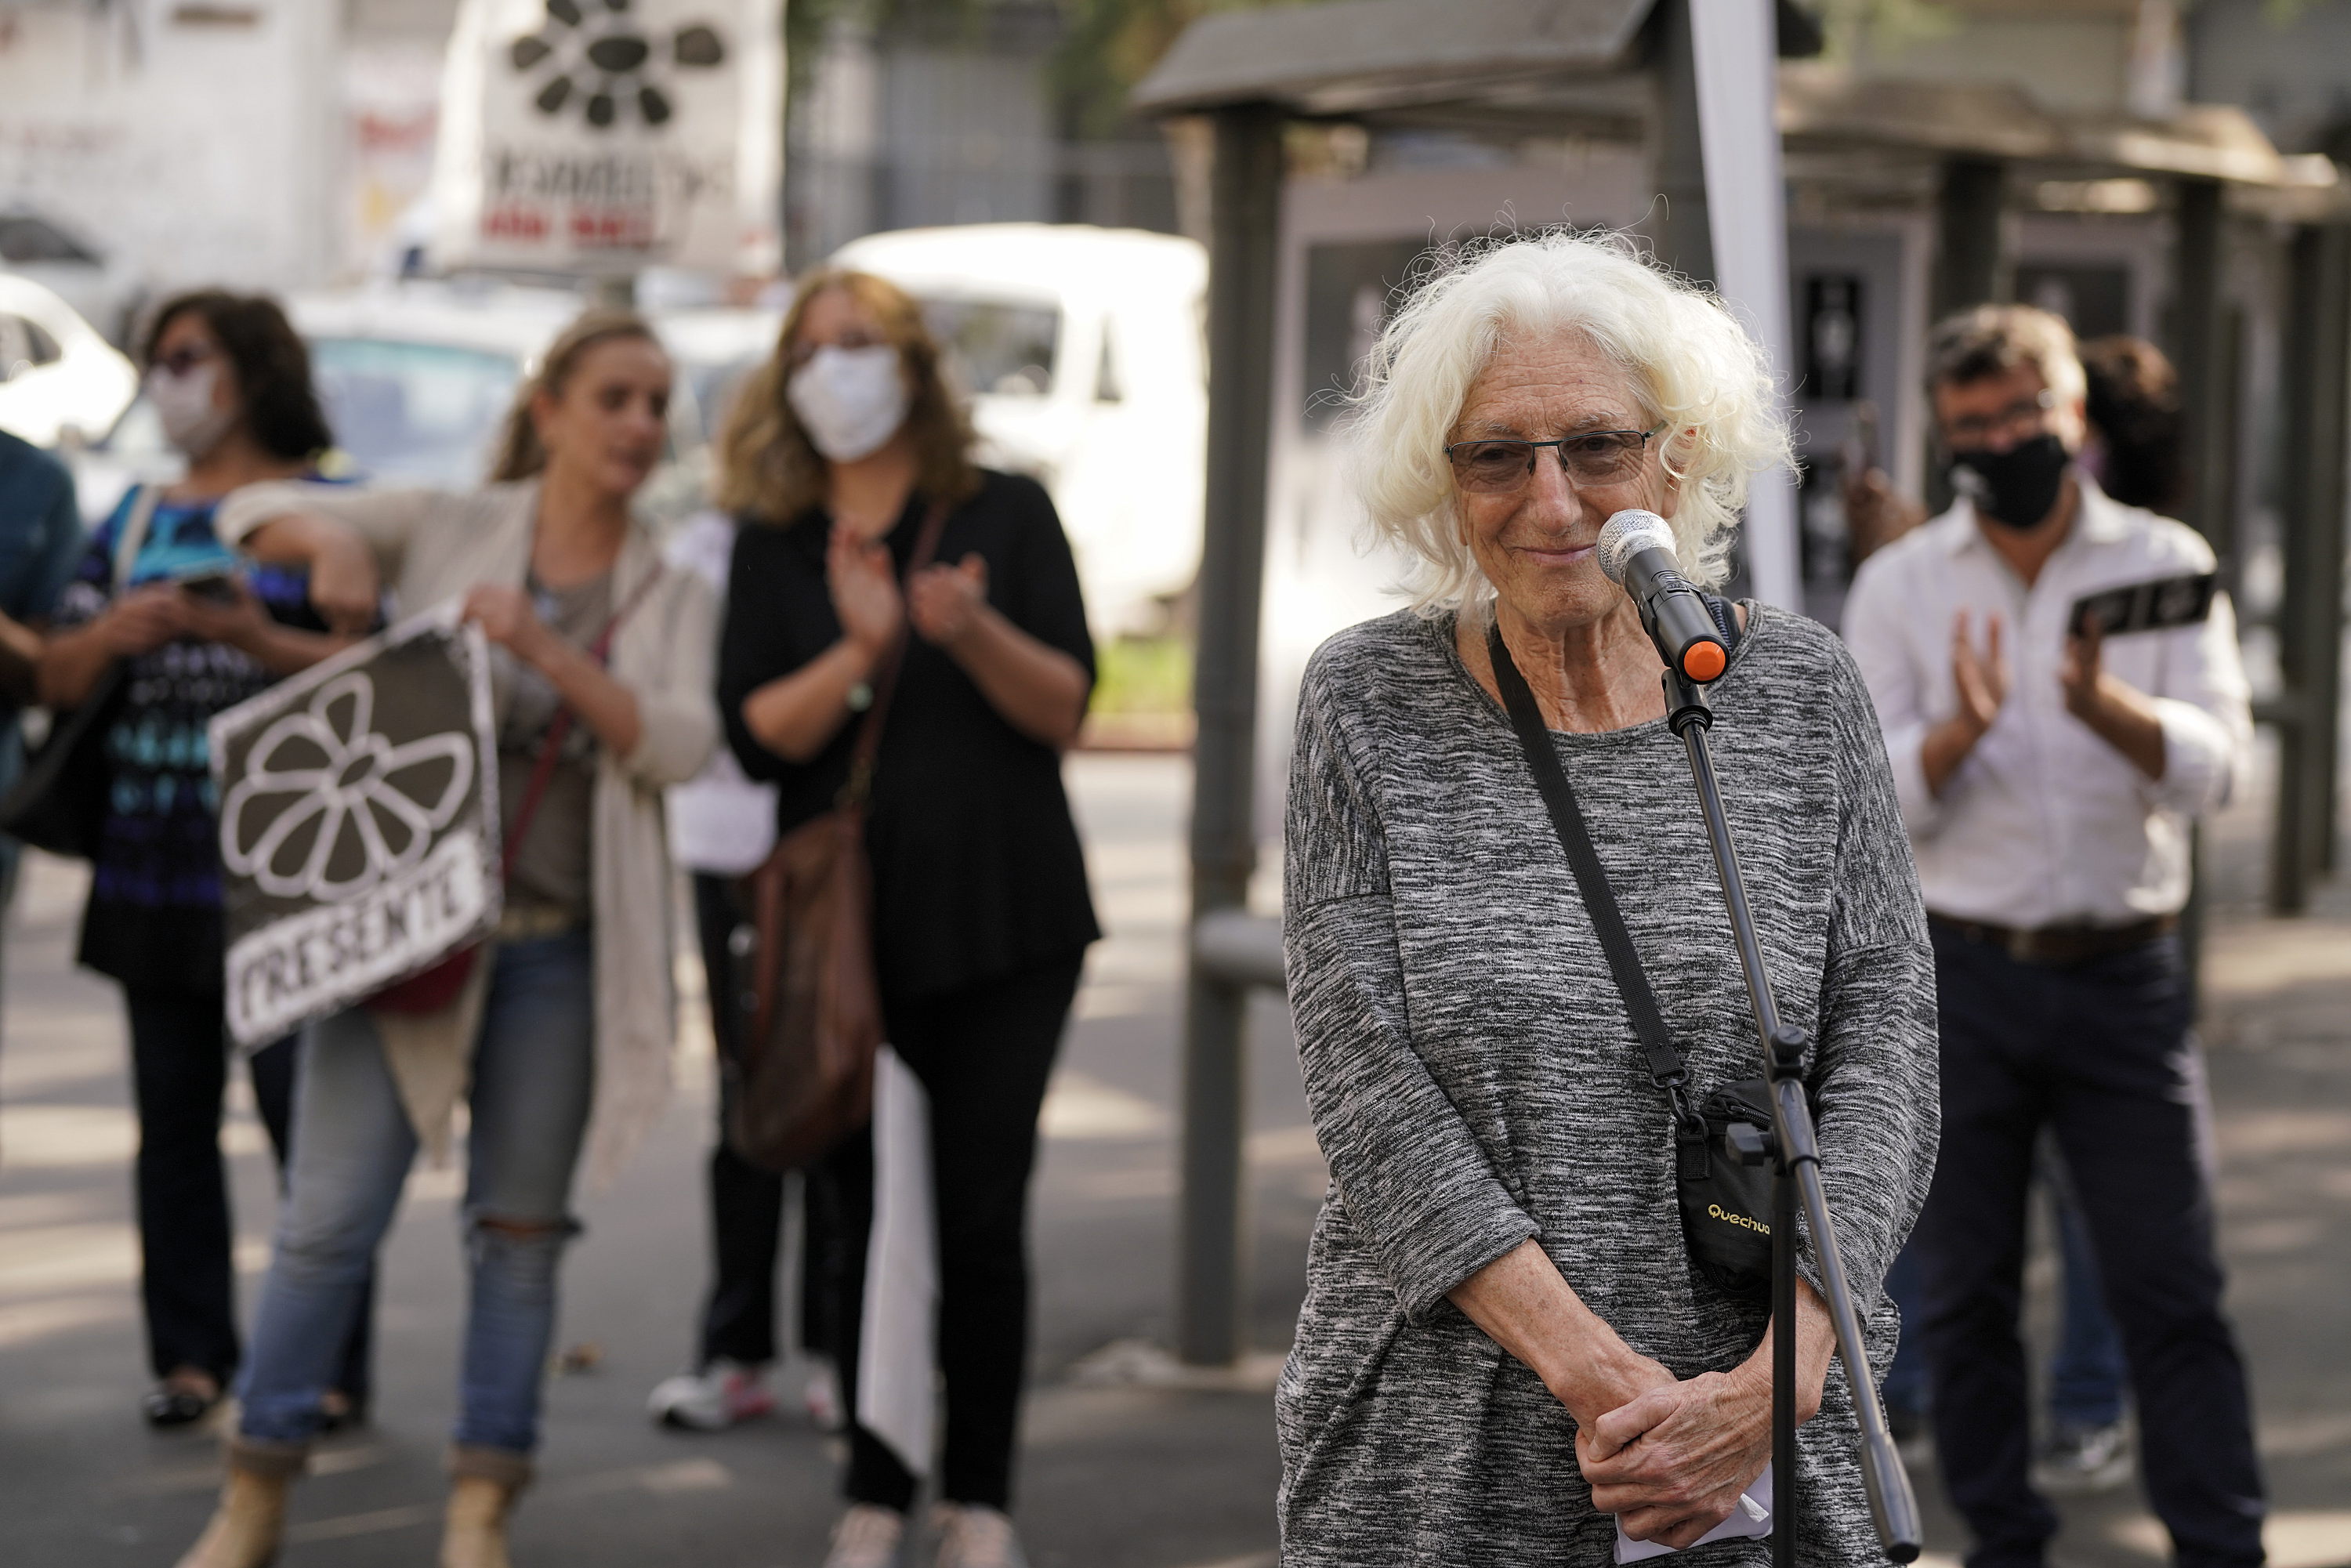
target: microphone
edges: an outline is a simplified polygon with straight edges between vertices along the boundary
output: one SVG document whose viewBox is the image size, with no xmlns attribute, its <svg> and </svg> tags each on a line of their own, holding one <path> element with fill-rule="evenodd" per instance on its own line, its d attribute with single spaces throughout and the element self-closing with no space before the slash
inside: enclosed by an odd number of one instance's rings
<svg viewBox="0 0 2351 1568">
<path fill-rule="evenodd" d="M 1690 682 L 1704 685 L 1719 678 L 1728 667 L 1729 649 L 1698 588 L 1680 573 L 1670 527 L 1658 514 L 1638 508 L 1618 511 L 1610 517 L 1597 541 L 1597 555 L 1604 575 L 1628 593 L 1638 609 L 1643 624 L 1665 664 Z"/>
</svg>

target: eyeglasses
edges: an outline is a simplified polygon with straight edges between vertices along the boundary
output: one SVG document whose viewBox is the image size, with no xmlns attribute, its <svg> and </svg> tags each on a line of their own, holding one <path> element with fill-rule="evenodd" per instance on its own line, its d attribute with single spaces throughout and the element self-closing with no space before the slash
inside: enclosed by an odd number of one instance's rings
<svg viewBox="0 0 2351 1568">
<path fill-rule="evenodd" d="M 1980 450 L 2002 434 L 2026 436 L 2038 434 L 2048 412 L 2057 405 L 2056 392 L 2045 388 L 2032 398 L 2021 400 L 1995 414 L 1964 416 L 1949 421 L 1944 427 L 1946 439 L 1954 450 Z"/>
<path fill-rule="evenodd" d="M 1467 494 L 1508 494 L 1521 488 L 1533 476 L 1539 449 L 1553 448 L 1562 470 L 1573 486 L 1601 487 L 1628 482 L 1641 473 L 1647 441 L 1667 428 L 1663 422 L 1648 430 L 1594 431 L 1551 440 L 1483 439 L 1455 443 L 1445 447 L 1458 487 Z"/>
<path fill-rule="evenodd" d="M 186 345 L 156 358 L 152 362 L 153 368 L 160 369 L 174 381 L 183 378 L 195 368 L 218 357 L 218 350 L 208 346 Z"/>
</svg>

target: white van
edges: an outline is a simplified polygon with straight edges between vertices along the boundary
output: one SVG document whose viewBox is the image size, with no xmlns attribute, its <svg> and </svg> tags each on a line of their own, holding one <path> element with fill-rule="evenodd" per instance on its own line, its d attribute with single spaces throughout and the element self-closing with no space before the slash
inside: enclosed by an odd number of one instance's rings
<svg viewBox="0 0 2351 1568">
<path fill-rule="evenodd" d="M 1096 634 L 1149 634 L 1164 629 L 1171 602 L 1193 585 L 1201 550 L 1207 396 L 1203 330 L 1207 258 L 1197 242 L 1166 235 L 1077 225 L 992 224 L 900 231 L 866 236 L 841 248 L 832 263 L 889 278 L 916 297 L 969 392 L 985 463 L 1033 475 L 1048 486 L 1071 540 Z"/>
<path fill-rule="evenodd" d="M 37 445 L 53 445 L 67 438 L 96 438 L 110 428 L 138 391 L 139 376 L 130 361 L 57 294 L 32 280 L 0 271 L 0 427 Z"/>
</svg>

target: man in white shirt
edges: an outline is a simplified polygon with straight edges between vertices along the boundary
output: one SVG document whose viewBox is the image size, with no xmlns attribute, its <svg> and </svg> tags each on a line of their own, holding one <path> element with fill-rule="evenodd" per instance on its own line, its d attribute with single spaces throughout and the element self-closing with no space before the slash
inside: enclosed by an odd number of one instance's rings
<svg viewBox="0 0 2351 1568">
<path fill-rule="evenodd" d="M 1846 636 L 1877 706 L 1929 913 L 1940 988 L 1943 1129 L 1939 1166 L 1917 1236 L 1938 1454 L 1949 1492 L 1978 1539 L 1969 1568 L 2039 1568 L 2057 1519 L 2029 1481 L 2031 1409 L 2018 1316 L 2033 1149 L 2044 1127 L 2054 1134 L 2080 1200 L 2132 1371 L 2147 1492 L 2186 1568 L 2260 1563 L 2262 1499 L 2241 1357 L 2226 1318 L 2197 1121 L 2203 1098 L 2186 977 L 2174 928 L 2189 891 L 2191 819 L 2221 804 L 2246 765 L 2252 725 L 2228 600 L 2192 626 L 2110 637 L 2069 632 L 2074 601 L 2099 590 L 2212 571 L 2213 552 L 2184 525 L 2113 502 L 2069 462 L 2084 438 L 2083 370 L 2064 321 L 2031 308 L 1986 306 L 1939 325 L 1930 352 L 1930 396 L 1962 499 L 1865 561 L 1846 604 Z"/>
</svg>

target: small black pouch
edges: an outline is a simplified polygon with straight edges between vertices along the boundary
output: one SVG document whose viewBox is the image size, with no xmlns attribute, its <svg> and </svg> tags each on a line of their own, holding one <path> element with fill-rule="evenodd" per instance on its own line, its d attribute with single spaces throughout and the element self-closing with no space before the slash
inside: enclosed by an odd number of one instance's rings
<svg viewBox="0 0 2351 1568">
<path fill-rule="evenodd" d="M 1719 1287 L 1734 1293 L 1753 1293 L 1769 1288 L 1771 1266 L 1772 1172 L 1768 1155 L 1776 1134 L 1776 1121 L 1766 1080 L 1757 1077 L 1728 1084 L 1707 1096 L 1698 1113 L 1704 1135 L 1677 1141 L 1677 1190 L 1686 1239 L 1695 1265 Z M 1732 1132 L 1740 1126 L 1751 1130 L 1751 1138 Z"/>
<path fill-rule="evenodd" d="M 1669 1103 L 1676 1149 L 1677 1193 L 1687 1249 L 1695 1267 L 1719 1288 L 1737 1295 L 1768 1293 L 1771 1272 L 1772 1173 L 1768 1156 L 1777 1131 L 1768 1082 L 1759 1077 L 1728 1083 L 1693 1106 L 1687 1068 L 1672 1040 L 1536 704 L 1495 627 L 1489 630 L 1489 648 L 1498 686 L 1640 1041 L 1650 1077 Z M 1735 623 L 1719 608 L 1714 618 L 1729 632 Z"/>
</svg>

